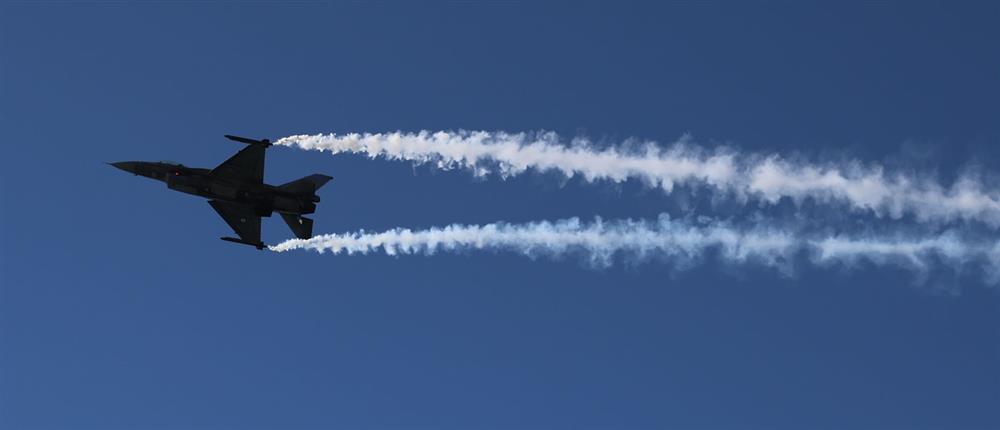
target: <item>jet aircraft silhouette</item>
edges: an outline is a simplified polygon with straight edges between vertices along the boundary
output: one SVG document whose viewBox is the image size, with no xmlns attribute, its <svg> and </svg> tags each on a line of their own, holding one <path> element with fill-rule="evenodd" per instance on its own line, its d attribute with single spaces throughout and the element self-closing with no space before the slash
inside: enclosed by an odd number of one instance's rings
<svg viewBox="0 0 1000 430">
<path fill-rule="evenodd" d="M 270 217 L 273 212 L 278 212 L 296 236 L 304 240 L 312 237 L 313 220 L 301 215 L 314 213 L 320 198 L 314 193 L 332 177 L 320 174 L 315 174 L 278 186 L 267 185 L 263 181 L 265 151 L 271 144 L 268 139 L 258 140 L 229 135 L 224 135 L 228 139 L 250 145 L 213 169 L 194 168 L 171 162 L 154 162 L 132 161 L 109 163 L 113 166 L 131 173 L 165 182 L 170 189 L 207 198 L 209 203 L 240 238 L 222 237 L 222 240 L 264 248 L 260 233 L 262 216 Z"/>
</svg>

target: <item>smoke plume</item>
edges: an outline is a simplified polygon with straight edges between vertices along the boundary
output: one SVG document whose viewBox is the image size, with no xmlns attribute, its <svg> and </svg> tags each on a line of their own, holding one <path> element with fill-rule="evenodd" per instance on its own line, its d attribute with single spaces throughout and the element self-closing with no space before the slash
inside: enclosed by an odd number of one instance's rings
<svg viewBox="0 0 1000 430">
<path fill-rule="evenodd" d="M 441 168 L 466 168 L 478 175 L 498 174 L 505 177 L 520 174 L 528 170 L 559 172 L 567 177 L 581 176 L 588 181 L 604 180 L 618 182 L 635 179 L 669 193 L 678 185 L 706 186 L 737 197 L 772 204 L 786 197 L 798 202 L 808 198 L 824 204 L 843 204 L 855 210 L 895 219 L 910 215 L 920 222 L 946 223 L 960 220 L 980 222 L 992 228 L 1000 227 L 1000 193 L 991 190 L 976 178 L 966 175 L 947 187 L 931 179 L 886 170 L 883 166 L 850 162 L 815 164 L 794 161 L 775 155 L 747 154 L 725 149 L 707 151 L 683 140 L 666 148 L 654 143 L 598 149 L 586 139 L 578 138 L 566 143 L 554 133 L 519 134 L 480 132 L 422 132 L 415 133 L 387 133 L 299 135 L 282 138 L 275 144 L 338 153 L 356 153 L 372 157 L 434 164 Z"/>
<path fill-rule="evenodd" d="M 725 263 L 765 265 L 789 274 L 798 255 L 816 265 L 852 265 L 863 262 L 879 265 L 895 265 L 921 272 L 939 264 L 958 269 L 969 266 L 979 267 L 996 283 L 1000 265 L 1000 242 L 975 241 L 952 231 L 930 236 L 908 237 L 869 234 L 813 236 L 798 231 L 758 226 L 743 228 L 723 222 L 694 223 L 661 215 L 657 221 L 626 220 L 582 222 L 576 218 L 553 222 L 546 221 L 521 224 L 452 225 L 421 230 L 399 228 L 377 233 L 360 232 L 317 236 L 310 239 L 293 239 L 271 247 L 272 251 L 282 252 L 299 249 L 308 249 L 336 254 L 366 254 L 374 252 L 397 255 L 489 250 L 515 253 L 533 257 L 561 258 L 567 256 L 576 256 L 595 266 L 608 266 L 618 258 L 635 263 L 650 259 L 665 259 L 683 267 L 711 253 Z"/>
</svg>

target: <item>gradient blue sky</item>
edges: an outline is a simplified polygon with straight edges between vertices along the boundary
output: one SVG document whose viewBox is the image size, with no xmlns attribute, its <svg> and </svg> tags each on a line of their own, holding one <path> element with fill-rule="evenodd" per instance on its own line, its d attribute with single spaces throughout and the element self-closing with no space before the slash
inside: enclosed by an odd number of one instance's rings
<svg viewBox="0 0 1000 430">
<path fill-rule="evenodd" d="M 222 133 L 274 138 L 297 133 L 436 129 L 545 130 L 615 139 L 632 136 L 668 142 L 689 131 L 707 145 L 726 142 L 747 150 L 852 157 L 935 171 L 946 181 L 971 162 L 988 172 L 1000 172 L 1000 7 L 986 2 L 950 7 L 905 2 L 845 7 L 754 2 L 737 6 L 686 3 L 672 6 L 509 2 L 402 5 L 351 3 L 250 4 L 9 2 L 0 6 L 0 129 L 3 133 L 0 184 L 0 429 L 526 428 L 1000 428 L 1000 289 L 982 284 L 977 274 L 932 274 L 922 283 L 900 268 L 817 268 L 804 264 L 791 279 L 764 268 L 726 266 L 713 259 L 681 272 L 668 261 L 594 271 L 571 259 L 549 262 L 500 253 L 343 257 L 301 252 L 273 254 L 217 240 L 231 232 L 204 201 L 104 166 L 103 161 L 169 159 L 209 168 L 241 148 Z M 316 217 L 316 232 L 599 216 L 653 218 L 677 203 L 639 185 L 590 185 L 534 173 L 504 182 L 398 163 L 277 148 L 270 151 L 266 180 L 279 183 L 315 172 L 332 174 Z M 291 236 L 280 219 L 265 219 L 264 239 L 272 243 Z"/>
</svg>

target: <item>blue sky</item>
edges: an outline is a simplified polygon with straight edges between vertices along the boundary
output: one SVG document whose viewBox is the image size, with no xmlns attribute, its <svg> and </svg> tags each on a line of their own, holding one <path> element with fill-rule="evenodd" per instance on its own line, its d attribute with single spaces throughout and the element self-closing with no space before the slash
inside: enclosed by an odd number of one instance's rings
<svg viewBox="0 0 1000 430">
<path fill-rule="evenodd" d="M 746 150 L 808 157 L 847 157 L 934 173 L 945 183 L 971 165 L 987 173 L 1000 171 L 999 7 L 985 3 L 952 6 L 905 3 L 844 7 L 772 3 L 656 6 L 583 3 L 336 4 L 14 3 L 0 5 L 0 127 L 4 136 L 0 193 L 0 427 L 13 429 L 118 428 L 1000 428 L 1000 296 L 976 274 L 930 273 L 924 282 L 899 267 L 824 268 L 801 264 L 792 278 L 763 267 L 726 265 L 712 258 L 681 271 L 669 260 L 595 270 L 573 259 L 532 259 L 501 252 L 392 257 L 381 255 L 341 257 L 304 252 L 273 254 L 217 240 L 230 230 L 205 202 L 103 165 L 104 161 L 168 159 L 210 168 L 241 148 L 222 133 L 274 138 L 298 133 L 441 130 L 546 130 L 613 141 L 634 137 L 669 142 L 688 132 L 704 145 L 730 144 Z M 638 184 L 590 184 L 539 173 L 501 181 L 396 162 L 273 148 L 265 177 L 276 184 L 312 173 L 330 174 L 316 217 L 316 233 L 573 217 L 650 218 L 677 209 L 676 199 Z M 291 236 L 280 220 L 264 219 L 264 240 L 273 243 Z"/>
</svg>

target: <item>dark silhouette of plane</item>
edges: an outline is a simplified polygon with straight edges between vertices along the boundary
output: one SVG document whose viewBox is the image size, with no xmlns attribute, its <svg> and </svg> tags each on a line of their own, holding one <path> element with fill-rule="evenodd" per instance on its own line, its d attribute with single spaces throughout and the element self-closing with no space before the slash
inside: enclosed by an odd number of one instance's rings
<svg viewBox="0 0 1000 430">
<path fill-rule="evenodd" d="M 272 212 L 278 212 L 298 238 L 305 239 L 312 237 L 313 220 L 301 215 L 314 213 L 320 198 L 314 193 L 332 177 L 320 174 L 315 174 L 278 186 L 267 185 L 263 181 L 265 151 L 271 144 L 268 139 L 258 140 L 228 135 L 224 135 L 228 139 L 250 145 L 213 169 L 193 168 L 171 162 L 152 162 L 132 161 L 109 163 L 113 166 L 131 173 L 165 182 L 169 189 L 208 198 L 210 204 L 236 233 L 240 238 L 222 237 L 222 240 L 254 246 L 261 250 L 265 246 L 260 237 L 261 216 L 271 217 Z"/>
</svg>

